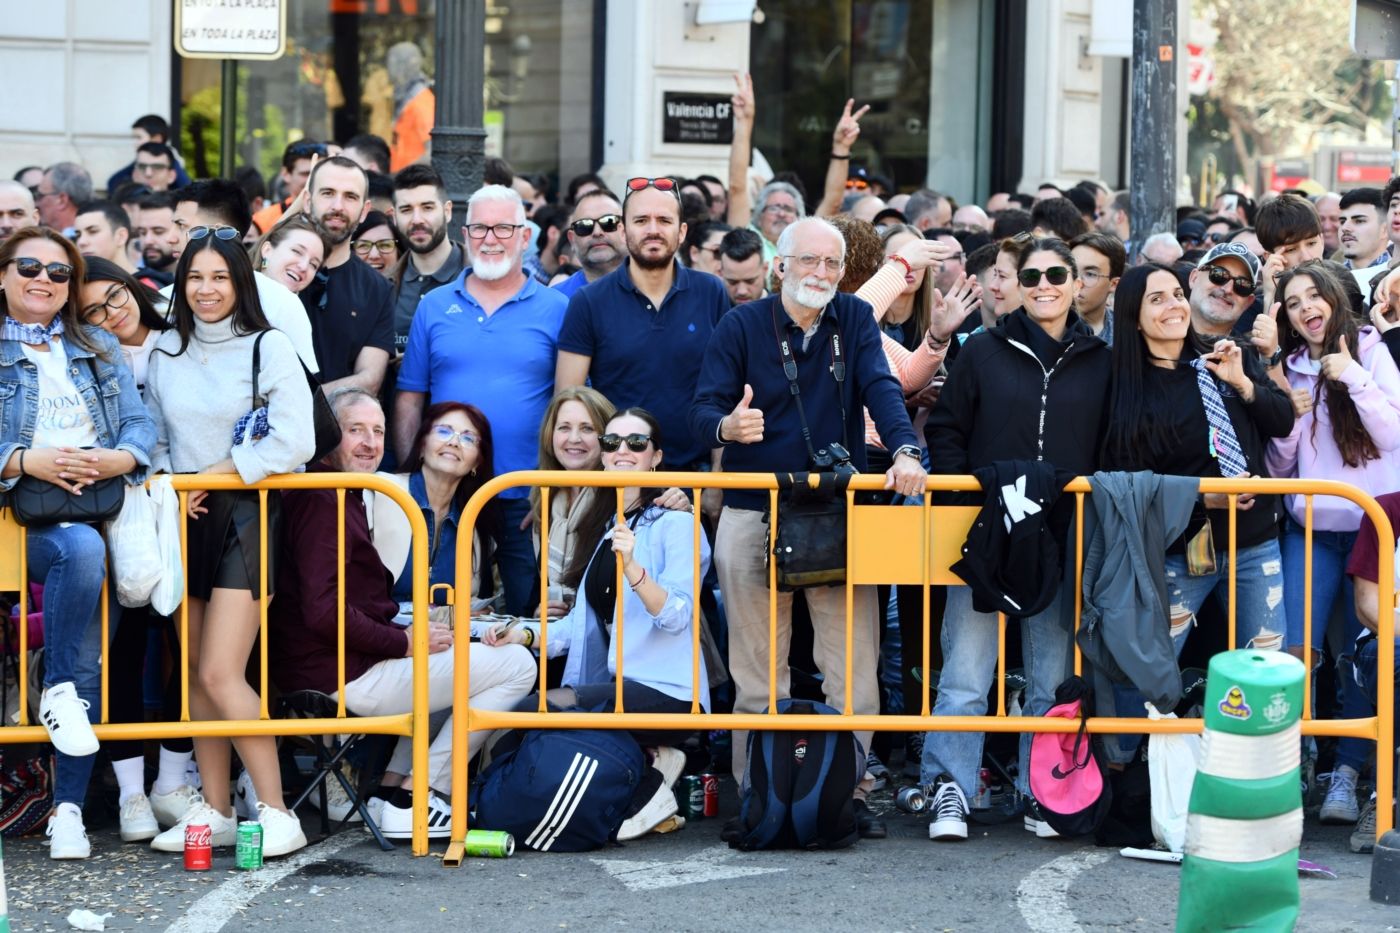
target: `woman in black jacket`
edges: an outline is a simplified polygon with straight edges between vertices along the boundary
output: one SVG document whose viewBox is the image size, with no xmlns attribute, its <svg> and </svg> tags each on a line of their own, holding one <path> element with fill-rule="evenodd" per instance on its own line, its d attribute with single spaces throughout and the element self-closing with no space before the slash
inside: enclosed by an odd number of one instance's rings
<svg viewBox="0 0 1400 933">
<path fill-rule="evenodd" d="M 1030 238 L 1016 244 L 1022 307 L 1002 318 L 993 330 L 972 335 L 964 345 L 925 427 L 933 474 L 966 474 L 999 461 L 1034 460 L 1077 475 L 1097 470 L 1110 376 L 1109 348 L 1078 319 L 1072 308 L 1081 282 L 1069 246 L 1056 238 Z M 943 661 L 934 715 L 984 715 L 998 657 L 996 615 L 975 610 L 968 586 L 950 587 L 941 638 Z M 930 839 L 966 839 L 967 796 L 975 786 L 985 736 L 968 732 L 930 732 L 925 739 L 921 779 L 933 791 Z M 1028 684 L 1024 706 L 1026 715 L 1041 715 L 1049 709 L 1056 689 L 1070 669 L 1072 633 L 1061 616 L 1058 590 L 1045 609 L 1021 619 L 1022 652 Z M 1072 517 L 1072 501 L 1065 498 L 1048 519 L 1052 531 L 1064 531 Z M 1026 827 L 1041 836 L 1055 836 L 1032 801 L 1026 813 Z M 1021 735 L 1019 790 L 1028 795 L 1029 734 Z"/>
<path fill-rule="evenodd" d="M 1295 416 L 1291 401 L 1256 365 L 1257 357 L 1227 338 L 1204 345 L 1193 331 L 1189 306 L 1178 275 L 1166 265 L 1151 263 L 1129 269 L 1116 289 L 1114 307 L 1113 379 L 1104 457 L 1105 468 L 1197 477 L 1267 475 L 1263 455 L 1269 438 L 1288 436 Z M 1280 648 L 1285 630 L 1282 563 L 1277 534 L 1279 503 L 1276 496 L 1239 495 L 1236 530 L 1236 639 L 1239 647 Z M 1228 501 L 1225 495 L 1202 496 L 1184 533 L 1167 547 L 1166 572 L 1173 638 L 1179 655 L 1200 606 L 1212 593 L 1226 610 L 1229 574 Z M 1228 417 L 1228 426 L 1221 421 L 1217 403 Z"/>
</svg>

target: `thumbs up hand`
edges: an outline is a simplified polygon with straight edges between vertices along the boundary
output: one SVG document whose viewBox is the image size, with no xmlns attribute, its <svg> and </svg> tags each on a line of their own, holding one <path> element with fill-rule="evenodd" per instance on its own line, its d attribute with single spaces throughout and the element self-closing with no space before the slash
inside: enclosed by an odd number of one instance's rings
<svg viewBox="0 0 1400 933">
<path fill-rule="evenodd" d="M 1339 380 L 1346 369 L 1355 362 L 1347 346 L 1347 340 L 1345 336 L 1340 336 L 1338 342 L 1339 351 L 1322 356 L 1320 360 L 1321 371 L 1325 378 L 1333 380 Z"/>
<path fill-rule="evenodd" d="M 1276 351 L 1279 345 L 1277 319 L 1281 304 L 1275 302 L 1268 310 L 1256 316 L 1250 334 L 1250 342 L 1260 355 L 1266 359 L 1270 358 Z"/>
<path fill-rule="evenodd" d="M 750 407 L 753 399 L 753 388 L 746 383 L 742 398 L 731 413 L 722 419 L 720 429 L 721 439 L 731 442 L 749 444 L 763 441 L 764 419 L 763 412 L 759 409 Z"/>
</svg>

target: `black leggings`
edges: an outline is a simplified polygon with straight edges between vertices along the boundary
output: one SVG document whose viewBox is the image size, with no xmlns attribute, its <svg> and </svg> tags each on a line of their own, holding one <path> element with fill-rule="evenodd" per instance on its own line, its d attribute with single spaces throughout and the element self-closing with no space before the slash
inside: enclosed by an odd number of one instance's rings
<svg viewBox="0 0 1400 933">
<path fill-rule="evenodd" d="M 168 618 L 156 614 L 146 606 L 133 609 L 123 609 L 109 648 L 109 721 L 116 723 L 140 723 L 145 721 L 144 687 L 143 676 L 146 660 L 148 630 L 154 627 L 164 632 L 172 649 L 178 651 L 178 640 L 173 622 Z M 163 718 L 167 721 L 178 721 L 180 710 L 180 672 L 177 665 L 167 681 L 163 702 Z M 141 756 L 144 743 L 139 740 L 121 740 L 104 743 L 104 748 L 113 762 Z M 187 737 L 162 740 L 161 747 L 176 752 L 189 752 L 193 750 L 192 740 Z"/>
</svg>

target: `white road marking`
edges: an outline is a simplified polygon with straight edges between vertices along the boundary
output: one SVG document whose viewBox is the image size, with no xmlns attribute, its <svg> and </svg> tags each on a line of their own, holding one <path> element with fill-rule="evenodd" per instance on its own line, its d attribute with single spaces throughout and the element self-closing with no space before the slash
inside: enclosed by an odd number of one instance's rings
<svg viewBox="0 0 1400 933">
<path fill-rule="evenodd" d="M 1108 860 L 1109 854 L 1103 851 L 1085 850 L 1058 857 L 1027 875 L 1017 887 L 1016 905 L 1029 929 L 1034 933 L 1084 933 L 1068 903 L 1067 892 L 1075 877 L 1086 869 Z"/>
<path fill-rule="evenodd" d="M 365 841 L 361 833 L 350 831 L 337 834 L 286 859 L 266 862 L 262 869 L 234 876 L 194 903 L 185 915 L 168 926 L 164 933 L 217 933 L 259 894 L 307 865 L 320 861 L 350 846 Z"/>
<path fill-rule="evenodd" d="M 647 891 L 720 880 L 724 880 L 787 871 L 784 867 L 733 864 L 727 862 L 736 854 L 733 850 L 715 848 L 690 857 L 680 862 L 641 861 L 596 858 L 589 860 L 601 867 L 631 891 Z"/>
</svg>

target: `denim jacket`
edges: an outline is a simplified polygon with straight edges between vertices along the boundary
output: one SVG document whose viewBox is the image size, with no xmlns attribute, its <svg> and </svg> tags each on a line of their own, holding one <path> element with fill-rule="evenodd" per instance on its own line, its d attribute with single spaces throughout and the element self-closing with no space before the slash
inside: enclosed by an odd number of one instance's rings
<svg viewBox="0 0 1400 933">
<path fill-rule="evenodd" d="M 101 328 L 84 327 L 85 336 L 106 355 L 107 360 L 70 341 L 64 341 L 64 349 L 69 361 L 69 375 L 85 402 L 94 424 L 100 448 L 128 451 L 135 459 L 137 467 L 125 476 L 128 484 L 144 483 L 150 463 L 149 453 L 156 440 L 155 426 L 120 352 L 116 338 Z M 38 378 L 35 366 L 26 357 L 18 340 L 0 340 L 0 464 L 6 464 L 18 449 L 32 447 L 38 405 Z M 17 477 L 0 480 L 0 492 L 9 490 L 18 481 Z"/>
</svg>

